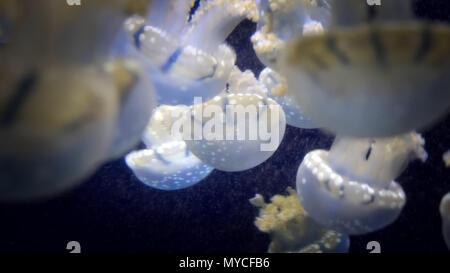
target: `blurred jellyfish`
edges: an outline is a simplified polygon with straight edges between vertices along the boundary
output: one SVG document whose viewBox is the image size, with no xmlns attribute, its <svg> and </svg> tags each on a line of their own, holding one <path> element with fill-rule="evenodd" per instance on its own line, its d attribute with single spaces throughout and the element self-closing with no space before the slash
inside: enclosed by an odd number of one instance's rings
<svg viewBox="0 0 450 273">
<path fill-rule="evenodd" d="M 443 159 L 445 163 L 446 167 L 450 167 L 450 150 L 446 152 L 443 155 Z"/>
<path fill-rule="evenodd" d="M 337 136 L 329 152 L 322 150 L 315 150 L 306 155 L 298 170 L 297 177 L 297 191 L 302 205 L 311 217 L 321 225 L 346 234 L 361 234 L 371 232 L 382 228 L 392 223 L 399 215 L 406 201 L 405 195 L 400 185 L 393 180 L 400 175 L 407 166 L 409 161 L 418 158 L 425 162 L 427 155 L 423 147 L 425 141 L 416 133 L 411 133 L 391 138 L 357 139 Z"/>
<path fill-rule="evenodd" d="M 78 8 L 67 8 L 65 1 L 42 0 L 43 1 L 3 1 L 0 5 L 0 18 L 2 30 L 6 28 L 7 40 L 0 48 L 0 57 L 2 64 L 0 72 L 0 200 L 4 201 L 28 200 L 53 196 L 78 184 L 108 158 L 116 127 L 119 107 L 118 91 L 114 81 L 102 68 L 107 58 L 107 52 L 116 32 L 126 15 L 124 8 L 125 1 L 120 0 L 87 2 Z"/>
<path fill-rule="evenodd" d="M 117 102 L 116 89 L 108 77 L 92 67 L 77 67 L 56 65 L 43 67 L 38 71 L 32 71 L 20 76 L 11 75 L 10 81 L 0 83 L 0 86 L 11 83 L 12 89 L 1 89 L 0 102 L 0 200 L 23 200 L 51 196 L 69 188 L 94 171 L 106 158 L 109 152 L 116 120 Z"/>
<path fill-rule="evenodd" d="M 176 121 L 182 118 L 182 114 L 187 111 L 188 106 L 168 106 L 164 105 L 156 108 L 145 131 L 142 139 L 148 149 L 145 149 L 131 152 L 125 158 L 126 163 L 140 181 L 153 188 L 164 190 L 176 190 L 189 187 L 199 182 L 209 175 L 213 168 L 205 164 L 188 150 L 186 144 L 181 137 L 172 133 L 172 129 Z"/>
<path fill-rule="evenodd" d="M 205 103 L 192 106 L 187 121 L 191 129 L 185 139 L 189 149 L 206 164 L 223 171 L 240 171 L 252 168 L 264 162 L 276 151 L 284 135 L 286 122 L 284 113 L 280 106 L 273 100 L 253 93 L 239 93 L 235 94 L 223 94 Z"/>
<path fill-rule="evenodd" d="M 129 39 L 134 45 L 141 59 L 147 64 L 147 68 L 153 79 L 160 103 L 172 105 L 181 104 L 192 105 L 195 97 L 201 97 L 205 102 L 221 92 L 225 87 L 227 79 L 234 65 L 236 57 L 234 51 L 224 43 L 225 39 L 238 23 L 247 17 L 256 16 L 256 6 L 252 0 L 241 1 L 237 0 L 225 0 L 201 1 L 200 6 L 188 23 L 188 15 L 194 1 L 180 0 L 156 0 L 148 18 L 137 16 L 132 17 L 125 23 L 125 28 L 129 34 Z"/>
<path fill-rule="evenodd" d="M 322 227 L 315 222 L 306 212 L 302 207 L 299 201 L 296 191 L 288 186 L 287 191 L 289 196 L 276 195 L 271 198 L 271 203 L 265 203 L 263 196 L 257 194 L 254 198 L 250 199 L 251 204 L 260 209 L 259 214 L 254 223 L 260 231 L 270 234 L 272 239 L 268 252 L 273 253 L 285 252 L 308 253 L 343 253 L 348 252 L 350 242 L 348 236 Z"/>
<path fill-rule="evenodd" d="M 142 69 L 139 63 L 131 59 L 123 58 L 118 58 L 106 63 L 105 68 L 106 72 L 112 76 L 119 92 L 120 105 L 119 114 L 111 150 L 111 157 L 116 158 L 123 155 L 139 143 L 144 130 L 149 122 L 152 112 L 156 105 L 156 99 L 152 83 L 147 74 Z"/>
<path fill-rule="evenodd" d="M 260 60 L 267 66 L 273 69 L 277 69 L 277 63 L 286 42 L 290 41 L 300 35 L 323 31 L 323 24 L 327 25 L 329 14 L 329 7 L 325 0 L 294 0 L 288 1 L 266 0 L 258 0 L 259 18 L 257 30 L 251 38 L 255 51 Z"/>
<path fill-rule="evenodd" d="M 447 246 L 450 250 L 450 192 L 443 197 L 443 198 L 440 205 L 440 212 L 442 219 L 442 227 L 443 235 Z"/>
<path fill-rule="evenodd" d="M 445 114 L 450 107 L 450 81 L 447 75 L 450 68 L 450 51 L 447 46 L 450 42 L 450 26 L 435 22 L 422 22 L 414 18 L 411 7 L 413 0 L 385 1 L 380 9 L 358 0 L 337 0 L 330 2 L 332 6 L 331 22 L 322 35 L 299 36 L 296 40 L 287 43 L 280 62 L 280 70 L 287 80 L 291 88 L 290 92 L 306 115 L 322 127 L 338 134 L 360 137 L 385 137 L 406 133 L 426 126 Z"/>
<path fill-rule="evenodd" d="M 288 88 L 287 83 L 285 78 L 270 68 L 267 67 L 260 73 L 259 80 L 261 82 L 266 86 L 268 90 L 267 95 L 281 105 L 286 115 L 286 123 L 290 125 L 295 127 L 308 129 L 317 128 L 310 118 L 304 115 L 299 105 L 295 102 L 291 96 L 287 91 Z"/>
</svg>

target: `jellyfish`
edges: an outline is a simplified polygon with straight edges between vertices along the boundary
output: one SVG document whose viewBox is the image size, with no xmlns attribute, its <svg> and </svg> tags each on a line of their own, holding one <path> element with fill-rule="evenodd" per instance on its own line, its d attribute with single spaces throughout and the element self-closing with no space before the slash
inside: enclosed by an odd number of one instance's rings
<svg viewBox="0 0 450 273">
<path fill-rule="evenodd" d="M 150 187 L 162 190 L 176 190 L 186 188 L 194 185 L 206 178 L 211 172 L 213 168 L 207 165 L 190 152 L 184 140 L 179 136 L 172 132 L 175 123 L 189 107 L 185 106 L 173 106 L 163 105 L 156 108 L 144 133 L 142 139 L 146 146 L 146 149 L 133 151 L 126 155 L 125 162 L 141 182 Z"/>
<path fill-rule="evenodd" d="M 117 126 L 120 107 L 119 94 L 117 82 L 104 69 L 108 50 L 121 23 L 126 16 L 124 0 L 86 2 L 80 7 L 69 9 L 64 1 L 45 0 L 41 1 L 7 1 L 0 3 L 0 24 L 6 27 L 7 40 L 0 48 L 0 57 L 2 63 L 0 73 L 0 201 L 18 201 L 48 198 L 74 187 L 95 171 L 109 157 Z M 123 88 L 128 84 L 127 80 L 123 82 Z"/>
<path fill-rule="evenodd" d="M 447 193 L 443 198 L 441 201 L 440 206 L 440 212 L 442 219 L 442 227 L 443 235 L 447 246 L 450 250 L 450 193 Z"/>
<path fill-rule="evenodd" d="M 77 67 L 60 65 L 44 66 L 38 71 L 33 70 L 20 75 L 9 74 L 9 81 L 0 83 L 2 94 L 0 98 L 0 154 L 0 200 L 5 201 L 25 200 L 49 197 L 73 187 L 94 171 L 107 157 L 112 143 L 116 120 L 118 104 L 115 87 L 108 76 L 99 72 L 98 67 Z M 10 84 L 14 87 L 10 89 L 2 87 Z"/>
<path fill-rule="evenodd" d="M 286 123 L 284 113 L 281 107 L 273 100 L 254 93 L 232 93 L 220 95 L 205 103 L 193 105 L 184 122 L 189 130 L 184 129 L 184 138 L 190 151 L 207 164 L 219 170 L 231 172 L 250 169 L 266 161 L 277 149 L 284 135 Z"/>
<path fill-rule="evenodd" d="M 225 39 L 238 23 L 247 17 L 251 18 L 256 16 L 256 6 L 252 0 L 226 0 L 200 1 L 200 6 L 189 22 L 188 15 L 194 1 L 178 0 L 169 1 L 163 0 L 156 0 L 153 9 L 147 17 L 133 16 L 124 24 L 130 41 L 134 44 L 138 57 L 147 65 L 147 69 L 153 79 L 158 97 L 158 101 L 162 104 L 173 105 L 181 104 L 192 105 L 195 97 L 199 97 L 206 101 L 218 94 L 225 88 L 227 79 L 234 66 L 236 56 L 233 50 L 224 43 Z"/>
<path fill-rule="evenodd" d="M 259 59 L 267 66 L 273 69 L 277 69 L 277 63 L 286 42 L 290 41 L 299 35 L 310 34 L 315 32 L 319 33 L 323 31 L 323 25 L 326 25 L 329 19 L 329 7 L 327 2 L 323 0 L 294 0 L 288 1 L 260 0 L 258 2 L 259 18 L 257 30 L 251 38 L 255 51 Z"/>
<path fill-rule="evenodd" d="M 303 112 L 298 104 L 294 101 L 292 97 L 287 90 L 288 88 L 286 80 L 283 76 L 268 67 L 267 67 L 260 73 L 259 80 L 260 82 L 264 83 L 268 90 L 267 92 L 268 96 L 282 106 L 286 116 L 286 123 L 289 125 L 300 128 L 310 129 L 317 128 L 317 127 L 311 119 L 303 114 Z"/>
<path fill-rule="evenodd" d="M 446 166 L 446 167 L 450 167 L 450 150 L 449 150 L 443 154 L 443 159 Z"/>
<path fill-rule="evenodd" d="M 149 122 L 152 112 L 156 105 L 156 98 L 151 80 L 146 72 L 142 68 L 139 62 L 128 58 L 115 58 L 105 64 L 105 71 L 112 76 L 119 92 L 120 107 L 113 141 L 110 154 L 111 158 L 116 158 L 123 155 L 139 143 L 142 135 Z"/>
<path fill-rule="evenodd" d="M 343 233 L 352 235 L 368 233 L 382 228 L 392 223 L 399 215 L 406 201 L 405 193 L 402 188 L 394 179 L 400 175 L 407 166 L 409 161 L 419 159 L 423 161 L 427 160 L 427 154 L 423 147 L 425 141 L 415 132 L 389 138 L 382 138 L 362 139 L 337 136 L 329 152 L 322 150 L 314 150 L 306 155 L 298 170 L 297 177 L 297 191 L 302 205 L 307 212 L 315 221 L 324 226 Z"/>
<path fill-rule="evenodd" d="M 450 40 L 450 27 L 446 24 L 435 22 L 424 22 L 414 18 L 411 8 L 413 0 L 385 1 L 380 9 L 358 0 L 344 1 L 331 1 L 331 22 L 322 35 L 301 35 L 287 43 L 279 62 L 280 71 L 286 78 L 292 95 L 306 115 L 322 127 L 333 133 L 355 137 L 388 137 L 402 134 L 428 126 L 440 117 L 446 114 L 450 108 L 450 81 L 447 75 L 450 68 L 450 51 L 448 47 Z"/>
<path fill-rule="evenodd" d="M 255 219 L 255 224 L 260 231 L 270 234 L 272 239 L 268 249 L 269 253 L 291 252 L 300 253 L 343 253 L 348 252 L 350 241 L 348 236 L 326 228 L 323 228 L 312 219 L 301 206 L 297 193 L 292 187 L 287 188 L 288 196 L 276 195 L 271 198 L 271 203 L 266 203 L 263 196 L 259 194 L 249 200 L 251 204 L 259 209 L 259 216 Z"/>
</svg>

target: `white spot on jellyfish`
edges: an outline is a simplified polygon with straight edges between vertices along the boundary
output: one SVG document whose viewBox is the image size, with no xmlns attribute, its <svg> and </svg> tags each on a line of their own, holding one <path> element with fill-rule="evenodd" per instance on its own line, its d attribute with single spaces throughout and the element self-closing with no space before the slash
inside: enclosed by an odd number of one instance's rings
<svg viewBox="0 0 450 273">
<path fill-rule="evenodd" d="M 390 138 L 370 139 L 356 139 L 337 136 L 330 151 L 316 150 L 307 154 L 298 170 L 297 177 L 297 191 L 304 208 L 312 218 L 320 224 L 331 229 L 347 234 L 363 234 L 383 228 L 393 222 L 399 215 L 405 203 L 405 195 L 400 185 L 392 181 L 401 174 L 411 160 L 416 159 L 426 160 L 426 153 L 423 147 L 424 141 L 416 132 Z M 319 177 L 324 171 L 329 173 L 325 180 Z M 330 211 L 329 207 L 336 208 Z"/>
</svg>

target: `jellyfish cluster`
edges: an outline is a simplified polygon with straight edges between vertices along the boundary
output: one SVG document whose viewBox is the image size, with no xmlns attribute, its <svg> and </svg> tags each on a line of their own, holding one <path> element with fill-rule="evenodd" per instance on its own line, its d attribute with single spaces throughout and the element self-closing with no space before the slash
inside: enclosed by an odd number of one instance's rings
<svg viewBox="0 0 450 273">
<path fill-rule="evenodd" d="M 309 130 L 317 128 L 336 136 L 330 149 L 313 150 L 306 154 L 291 182 L 297 189 L 287 188 L 289 196 L 275 195 L 268 204 L 260 194 L 250 201 L 260 211 L 254 223 L 258 229 L 272 236 L 269 252 L 348 252 L 349 236 L 370 233 L 388 226 L 398 218 L 408 198 L 397 180 L 412 160 L 426 161 L 425 140 L 419 132 L 447 114 L 450 108 L 450 25 L 437 22 L 427 22 L 417 19 L 413 12 L 413 0 L 384 1 L 382 6 L 374 7 L 361 0 L 141 0 L 85 1 L 81 7 L 69 8 L 64 1 L 3 0 L 0 4 L 0 192 L 0 201 L 20 201 L 52 197 L 79 184 L 104 163 L 121 157 L 137 180 L 154 189 L 170 191 L 191 187 L 207 178 L 213 171 L 236 172 L 248 170 L 268 160 L 281 144 L 287 125 Z M 242 71 L 236 64 L 237 54 L 224 40 L 243 19 L 257 23 L 256 31 L 250 39 L 257 57 L 266 67 L 257 75 L 251 70 Z M 441 203 L 444 238 L 449 246 L 450 208 L 448 194 Z M 443 155 L 446 165 L 450 166 L 450 152 Z"/>
</svg>

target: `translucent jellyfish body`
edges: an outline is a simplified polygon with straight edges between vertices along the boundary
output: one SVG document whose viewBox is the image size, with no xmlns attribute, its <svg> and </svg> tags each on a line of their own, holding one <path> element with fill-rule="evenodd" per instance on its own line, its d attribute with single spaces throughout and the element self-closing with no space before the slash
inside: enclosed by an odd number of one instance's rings
<svg viewBox="0 0 450 273">
<path fill-rule="evenodd" d="M 12 73 L 7 81 L 1 82 L 0 109 L 0 185 L 0 199 L 9 201 L 30 199 L 51 196 L 71 187 L 96 169 L 107 156 L 112 142 L 117 110 L 117 95 L 115 87 L 106 75 L 99 73 L 100 69 L 93 67 L 78 67 L 54 65 L 42 67 L 39 71 L 17 74 Z"/>
<path fill-rule="evenodd" d="M 443 198 L 440 205 L 440 211 L 442 219 L 442 227 L 443 235 L 447 246 L 450 250 L 450 192 L 443 197 Z"/>
<path fill-rule="evenodd" d="M 446 167 L 450 167 L 450 150 L 448 151 L 443 154 L 443 159 L 446 166 Z"/>
<path fill-rule="evenodd" d="M 173 124 L 183 116 L 181 114 L 188 108 L 183 106 L 160 106 L 154 112 L 150 122 L 143 135 L 143 140 L 147 147 L 146 149 L 131 152 L 125 158 L 126 163 L 140 181 L 153 188 L 164 190 L 176 190 L 189 187 L 199 182 L 209 175 L 213 168 L 203 163 L 194 155 L 188 150 L 186 144 L 183 140 L 172 133 Z"/>
<path fill-rule="evenodd" d="M 239 93 L 218 96 L 206 103 L 192 106 L 190 113 L 187 117 L 187 128 L 191 127 L 185 138 L 189 149 L 206 164 L 223 171 L 241 171 L 257 166 L 269 158 L 277 149 L 284 135 L 286 123 L 284 113 L 281 107 L 273 100 L 256 94 L 245 94 Z"/>
<path fill-rule="evenodd" d="M 232 49 L 223 43 L 227 36 L 239 22 L 251 14 L 255 8 L 250 5 L 252 1 L 227 0 L 201 1 L 200 7 L 193 16 L 192 20 L 188 23 L 188 13 L 194 1 L 178 0 L 173 1 L 159 0 L 154 3 L 153 10 L 148 17 L 148 21 L 142 17 L 135 16 L 126 21 L 125 28 L 129 34 L 130 39 L 146 64 L 154 82 L 158 97 L 159 103 L 172 105 L 181 104 L 192 105 L 195 97 L 200 97 L 205 101 L 211 99 L 225 88 L 227 78 L 234 65 L 236 57 Z"/>
<path fill-rule="evenodd" d="M 156 105 L 156 97 L 154 91 L 153 85 L 149 77 L 142 68 L 139 63 L 133 60 L 124 58 L 120 58 L 109 62 L 105 65 L 105 69 L 113 78 L 119 92 L 120 106 L 114 139 L 111 150 L 111 157 L 114 158 L 121 156 L 139 143 L 144 130 L 149 122 L 152 112 Z"/>
<path fill-rule="evenodd" d="M 371 232 L 382 228 L 393 222 L 399 215 L 406 201 L 405 195 L 400 185 L 393 181 L 406 167 L 409 161 L 416 158 L 426 161 L 427 155 L 423 148 L 424 141 L 416 132 L 392 138 L 368 139 L 356 139 L 341 137 L 337 137 L 332 146 L 330 152 L 322 150 L 316 150 L 307 154 L 300 166 L 297 175 L 297 191 L 302 205 L 311 217 L 321 225 L 346 234 L 361 234 Z"/>
<path fill-rule="evenodd" d="M 450 105 L 450 81 L 447 75 L 450 68 L 450 27 L 444 24 L 415 21 L 408 8 L 412 1 L 407 0 L 395 1 L 384 1 L 382 8 L 374 9 L 362 1 L 333 1 L 332 21 L 334 25 L 326 30 L 323 35 L 303 36 L 286 46 L 281 64 L 281 73 L 286 76 L 294 98 L 308 117 L 325 128 L 339 134 L 360 137 L 381 137 L 397 135 L 426 126 L 447 112 Z"/>
<path fill-rule="evenodd" d="M 274 69 L 277 68 L 277 63 L 286 42 L 287 42 L 305 33 L 323 31 L 322 24 L 326 24 L 330 15 L 328 4 L 322 0 L 293 0 L 289 1 L 267 0 L 259 0 L 258 5 L 259 14 L 258 29 L 251 38 L 255 51 L 259 58 L 265 65 Z"/>
<path fill-rule="evenodd" d="M 267 87 L 267 95 L 272 99 L 282 106 L 286 116 L 286 120 L 287 124 L 300 128 L 311 129 L 317 127 L 310 118 L 304 115 L 300 107 L 297 103 L 291 96 L 287 90 L 288 88 L 286 80 L 284 77 L 270 68 L 267 67 L 260 73 L 259 80 L 261 82 Z"/>
<path fill-rule="evenodd" d="M 272 253 L 277 252 L 318 253 L 341 253 L 348 252 L 350 242 L 348 236 L 319 226 L 305 211 L 300 204 L 296 191 L 288 186 L 287 191 L 289 196 L 276 195 L 271 198 L 271 203 L 266 203 L 261 195 L 258 194 L 249 201 L 256 207 L 260 208 L 259 215 L 254 222 L 260 231 L 271 234 L 272 241 L 267 251 Z"/>
</svg>

